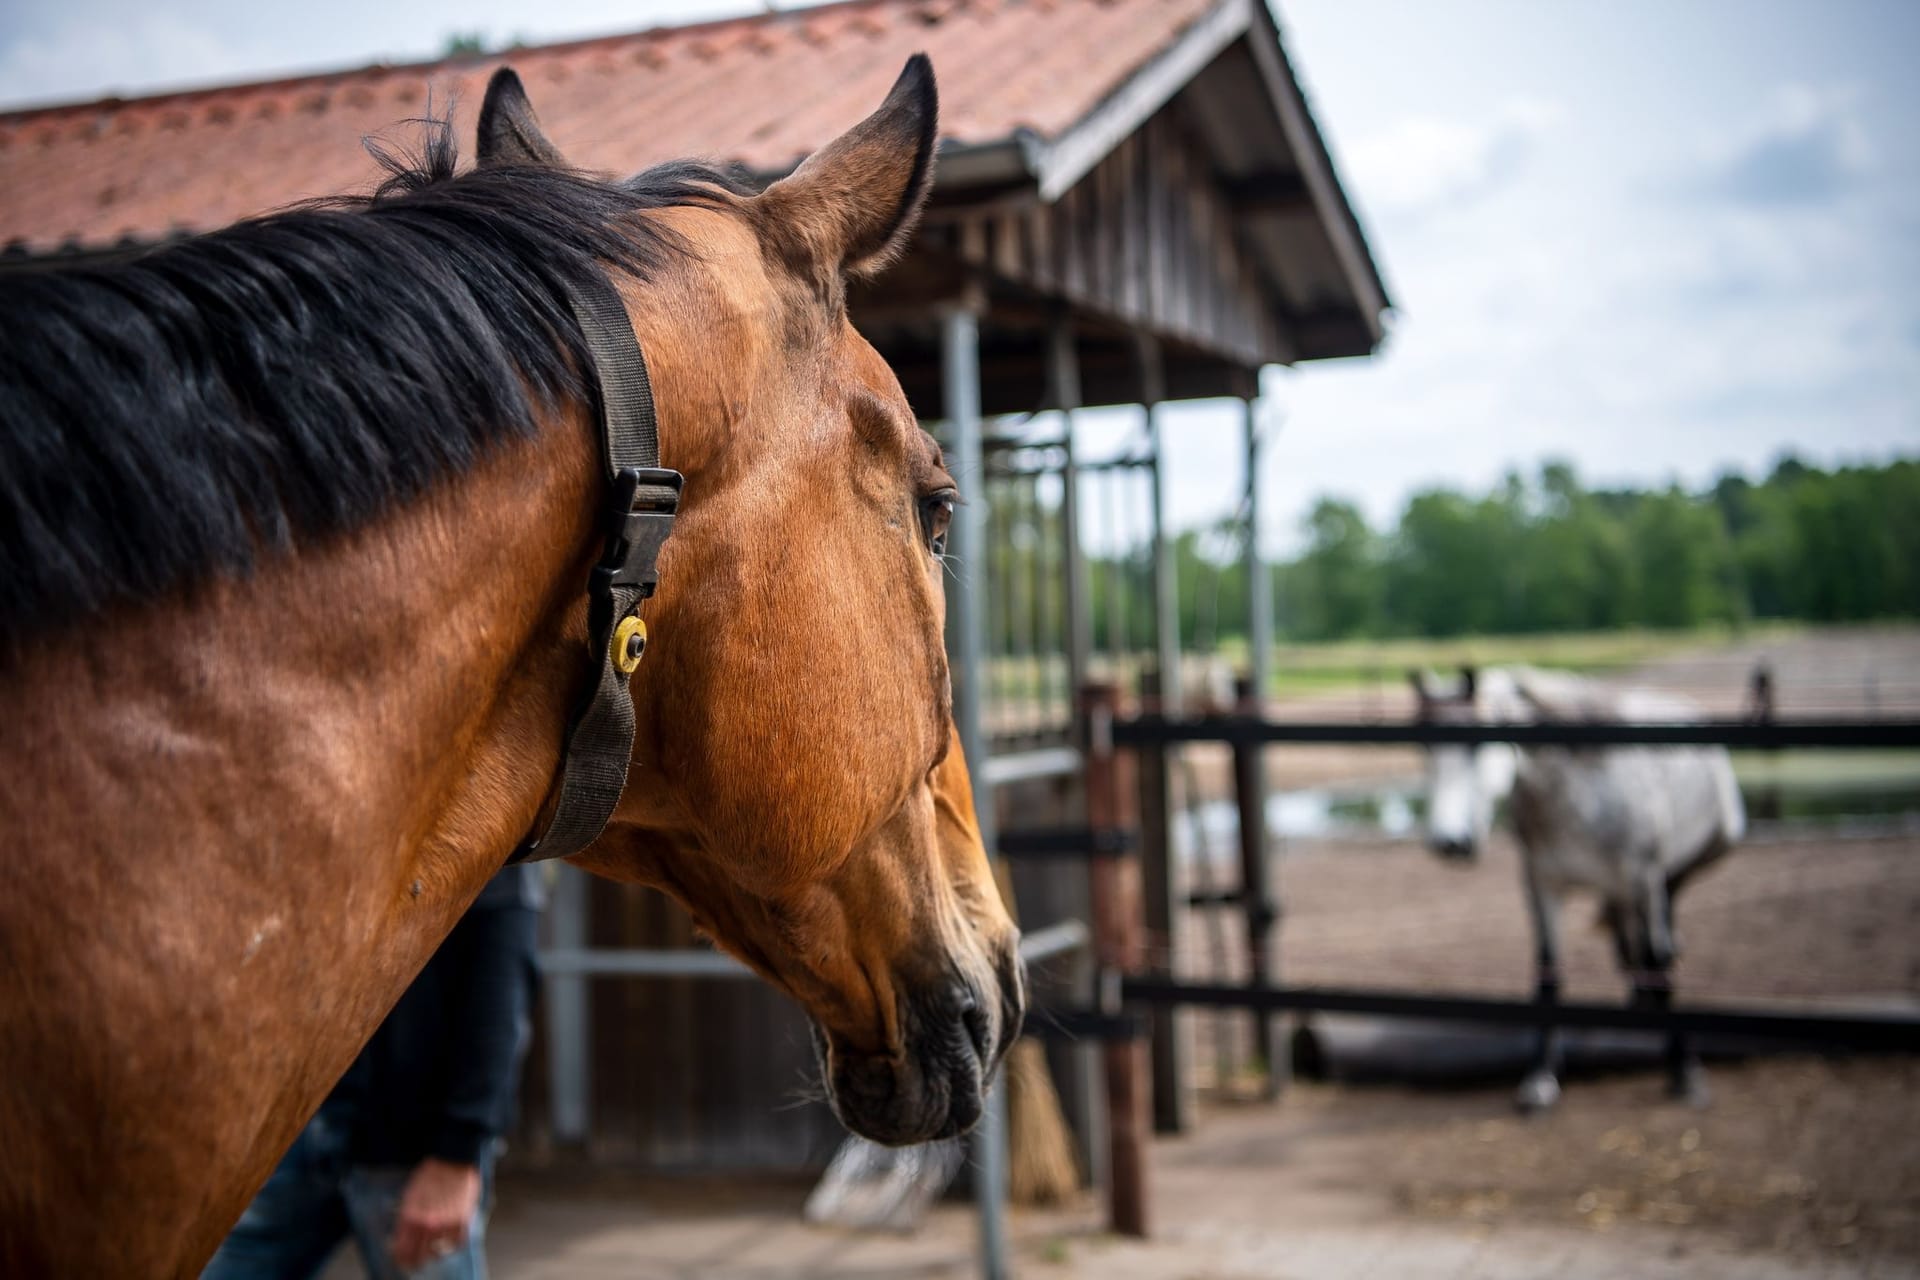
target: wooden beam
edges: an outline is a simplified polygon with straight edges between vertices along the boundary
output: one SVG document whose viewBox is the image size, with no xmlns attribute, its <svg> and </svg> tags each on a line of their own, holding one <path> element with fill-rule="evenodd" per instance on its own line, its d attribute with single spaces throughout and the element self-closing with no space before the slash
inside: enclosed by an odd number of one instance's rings
<svg viewBox="0 0 1920 1280">
<path fill-rule="evenodd" d="M 980 216 L 992 216 L 1009 212 L 1027 210 L 1040 205 L 1038 192 L 1029 180 L 990 187 L 968 189 L 949 196 L 939 191 L 923 213 L 923 226 L 941 226 Z"/>
<path fill-rule="evenodd" d="M 1318 211 L 1308 184 L 1300 173 L 1294 171 L 1257 173 L 1223 181 L 1222 186 L 1228 201 L 1237 216 L 1281 216 L 1316 215 Z"/>
<path fill-rule="evenodd" d="M 1288 145 L 1314 198 L 1330 243 L 1354 297 L 1370 339 L 1369 348 L 1383 337 L 1380 314 L 1389 304 L 1357 220 L 1334 171 L 1332 162 L 1284 50 L 1278 24 L 1267 6 L 1259 4 L 1247 46 L 1277 108 Z"/>
</svg>

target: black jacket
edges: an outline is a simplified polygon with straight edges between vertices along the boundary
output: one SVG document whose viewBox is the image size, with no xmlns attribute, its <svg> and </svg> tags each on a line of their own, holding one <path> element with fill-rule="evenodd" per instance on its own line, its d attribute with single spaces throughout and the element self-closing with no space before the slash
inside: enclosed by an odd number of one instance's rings
<svg viewBox="0 0 1920 1280">
<path fill-rule="evenodd" d="M 490 881 L 337 1085 L 327 1104 L 329 1113 L 341 1116 L 351 1129 L 350 1156 L 358 1164 L 411 1165 L 428 1156 L 470 1164 L 511 1124 L 520 1065 L 529 1035 L 540 884 L 534 865 L 509 867 Z"/>
</svg>

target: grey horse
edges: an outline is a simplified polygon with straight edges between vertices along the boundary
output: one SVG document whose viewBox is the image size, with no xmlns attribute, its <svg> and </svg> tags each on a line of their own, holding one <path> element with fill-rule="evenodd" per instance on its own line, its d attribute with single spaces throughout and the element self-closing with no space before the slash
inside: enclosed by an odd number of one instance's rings
<svg viewBox="0 0 1920 1280">
<path fill-rule="evenodd" d="M 1508 819 L 1519 841 L 1526 893 L 1535 933 L 1537 999 L 1553 1003 L 1559 994 L 1557 905 L 1571 890 L 1595 891 L 1637 1004 L 1664 1008 L 1671 1003 L 1675 896 L 1688 879 L 1726 853 L 1745 833 L 1745 812 L 1726 751 L 1718 747 L 1525 747 L 1493 743 L 1432 746 L 1428 752 L 1426 826 L 1430 846 L 1443 857 L 1470 861 L 1485 842 L 1500 800 L 1508 799 Z M 1612 692 L 1579 677 L 1522 668 L 1497 668 L 1478 674 L 1469 667 L 1451 689 L 1422 673 L 1412 673 L 1422 721 L 1441 723 L 1682 722 L 1699 718 L 1698 709 L 1678 698 L 1638 691 Z M 1561 1042 L 1557 1029 L 1546 1028 L 1538 1038 L 1532 1067 L 1518 1091 L 1517 1103 L 1526 1112 L 1550 1108 L 1560 1095 Z M 1668 1038 L 1666 1060 L 1671 1093 L 1699 1105 L 1706 1101 L 1705 1078 L 1689 1038 L 1677 1031 Z"/>
</svg>

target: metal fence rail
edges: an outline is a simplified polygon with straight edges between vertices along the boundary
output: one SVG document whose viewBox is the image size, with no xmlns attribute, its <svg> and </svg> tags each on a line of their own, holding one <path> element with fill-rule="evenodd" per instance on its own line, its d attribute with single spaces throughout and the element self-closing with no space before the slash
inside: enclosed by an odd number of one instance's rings
<svg viewBox="0 0 1920 1280">
<path fill-rule="evenodd" d="M 1184 716 L 1147 713 L 1112 722 L 1112 742 L 1120 746 L 1137 747 L 1196 742 L 1222 742 L 1235 745 L 1288 744 L 1409 744 L 1420 745 L 1496 743 L 1581 746 L 1632 745 L 1655 746 L 1720 745 L 1735 749 L 1816 748 L 1843 749 L 1920 749 L 1920 720 L 1711 720 L 1651 723 L 1565 722 L 1506 725 L 1344 721 L 1324 722 L 1273 720 L 1249 714 L 1215 714 Z"/>
</svg>

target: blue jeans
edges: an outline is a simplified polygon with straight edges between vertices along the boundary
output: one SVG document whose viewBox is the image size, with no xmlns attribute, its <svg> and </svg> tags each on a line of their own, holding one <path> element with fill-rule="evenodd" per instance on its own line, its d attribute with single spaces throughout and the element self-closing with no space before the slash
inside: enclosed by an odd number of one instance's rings
<svg viewBox="0 0 1920 1280">
<path fill-rule="evenodd" d="M 410 1272 L 402 1272 L 388 1252 L 398 1203 L 412 1168 L 355 1165 L 347 1160 L 347 1132 L 324 1106 L 294 1143 L 202 1273 L 201 1280 L 307 1280 L 318 1273 L 341 1241 L 351 1235 L 369 1276 L 377 1280 L 485 1280 L 484 1229 L 491 1198 L 493 1152 L 481 1157 L 482 1196 L 463 1247 Z"/>
</svg>

